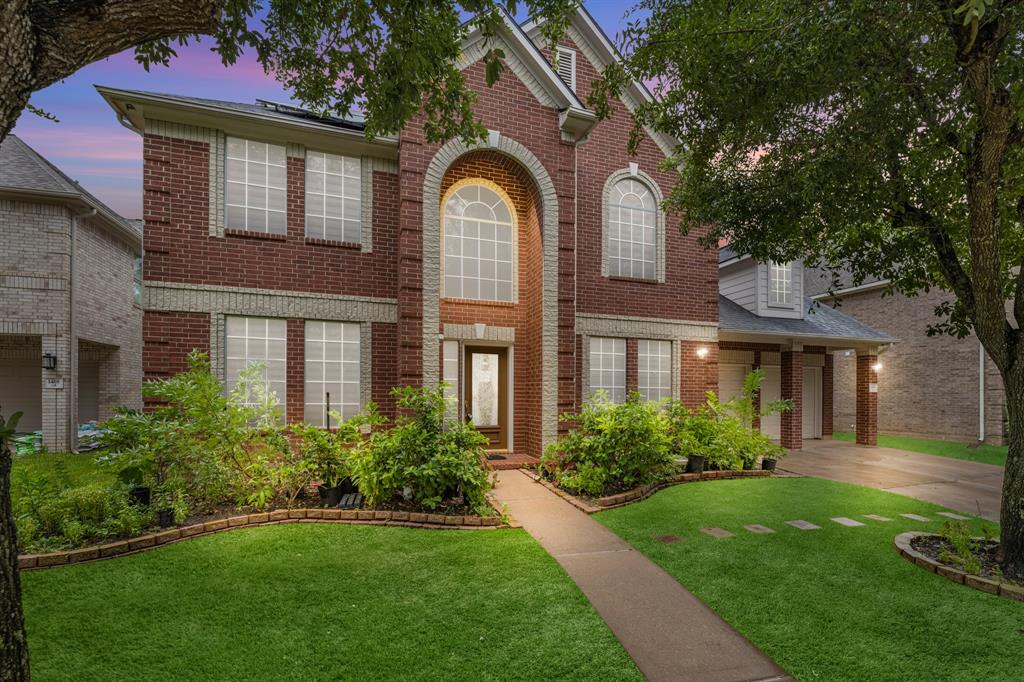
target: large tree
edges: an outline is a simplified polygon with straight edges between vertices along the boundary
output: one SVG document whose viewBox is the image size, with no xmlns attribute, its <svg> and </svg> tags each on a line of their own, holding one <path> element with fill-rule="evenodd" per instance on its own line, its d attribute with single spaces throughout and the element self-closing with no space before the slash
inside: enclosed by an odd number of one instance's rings
<svg viewBox="0 0 1024 682">
<path fill-rule="evenodd" d="M 1024 85 L 1024 11 L 1019 0 L 849 0 L 827 4 L 797 0 L 643 0 L 644 19 L 631 24 L 624 36 L 627 63 L 606 73 L 606 90 L 596 92 L 594 103 L 633 77 L 653 84 L 658 98 L 636 112 L 636 121 L 675 136 L 682 142 L 672 163 L 680 175 L 668 202 L 686 216 L 685 226 L 711 225 L 710 241 L 725 239 L 759 259 L 794 260 L 850 270 L 858 283 L 868 276 L 889 279 L 891 291 L 911 295 L 936 286 L 950 293 L 929 333 L 975 334 L 1000 371 L 1005 384 L 1010 443 L 1002 494 L 1001 529 L 1002 567 L 1006 576 L 1024 577 L 1024 295 L 1024 127 L 1020 118 Z"/>
<path fill-rule="evenodd" d="M 244 50 L 251 50 L 265 70 L 309 108 L 319 113 L 347 116 L 356 108 L 365 116 L 367 137 L 396 132 L 422 109 L 426 115 L 425 133 L 432 142 L 457 137 L 470 141 L 486 134 L 471 108 L 476 99 L 456 65 L 462 40 L 473 27 L 490 36 L 501 20 L 500 6 L 514 15 L 518 8 L 545 17 L 544 37 L 554 42 L 579 4 L 578 0 L 251 0 L 0 0 L 0 143 L 8 135 L 24 110 L 42 114 L 28 103 L 31 95 L 96 61 L 134 47 L 137 60 L 146 67 L 172 64 L 175 48 L 204 37 L 226 65 L 233 65 Z M 0 681 L 29 679 L 28 659 L 21 613 L 16 544 L 9 493 L 10 456 L 4 441 L 4 423 L 0 419 L 0 645 Z M 485 53 L 488 79 L 492 84 L 500 76 L 502 51 L 493 47 Z"/>
</svg>

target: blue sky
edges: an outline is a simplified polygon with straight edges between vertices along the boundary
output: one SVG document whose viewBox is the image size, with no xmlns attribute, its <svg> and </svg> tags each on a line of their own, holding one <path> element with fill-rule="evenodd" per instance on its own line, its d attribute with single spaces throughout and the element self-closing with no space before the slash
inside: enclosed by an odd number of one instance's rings
<svg viewBox="0 0 1024 682">
<path fill-rule="evenodd" d="M 125 217 L 141 218 L 142 138 L 118 123 L 112 111 L 93 88 L 94 84 L 247 102 L 255 99 L 288 100 L 289 96 L 272 77 L 266 75 L 250 55 L 243 56 L 235 66 L 226 69 L 206 45 L 197 44 L 178 50 L 179 56 L 167 68 L 155 67 L 148 73 L 135 62 L 130 50 L 86 67 L 69 78 L 34 94 L 32 103 L 57 117 L 59 122 L 51 122 L 26 112 L 21 116 L 14 132 L 44 156 Z M 623 23 L 623 16 L 630 4 L 608 0 L 588 0 L 586 7 L 609 36 L 614 37 Z"/>
</svg>

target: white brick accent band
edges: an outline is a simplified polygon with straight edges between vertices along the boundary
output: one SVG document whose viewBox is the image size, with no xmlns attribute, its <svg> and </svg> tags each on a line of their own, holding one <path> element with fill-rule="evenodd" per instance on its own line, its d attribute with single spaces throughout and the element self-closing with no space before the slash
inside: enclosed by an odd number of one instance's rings
<svg viewBox="0 0 1024 682">
<path fill-rule="evenodd" d="M 616 316 L 592 314 L 576 314 L 576 334 L 588 336 L 604 336 L 633 338 L 697 341 L 717 342 L 717 325 L 712 322 L 667 320 L 655 318 Z"/>
<path fill-rule="evenodd" d="M 515 328 L 507 327 L 501 327 L 490 325 L 485 326 L 483 337 L 477 337 L 475 326 L 470 324 L 444 324 L 444 338 L 451 340 L 464 340 L 468 341 L 479 340 L 498 342 L 514 343 L 515 339 Z"/>
</svg>

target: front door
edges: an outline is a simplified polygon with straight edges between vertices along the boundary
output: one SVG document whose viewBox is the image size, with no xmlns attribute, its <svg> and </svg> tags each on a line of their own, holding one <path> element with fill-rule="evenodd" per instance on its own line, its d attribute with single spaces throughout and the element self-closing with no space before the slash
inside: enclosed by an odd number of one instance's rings
<svg viewBox="0 0 1024 682">
<path fill-rule="evenodd" d="M 507 348 L 475 347 L 466 346 L 466 351 L 464 395 L 466 418 L 484 435 L 490 439 L 489 449 L 507 449 L 508 408 L 507 403 Z"/>
</svg>

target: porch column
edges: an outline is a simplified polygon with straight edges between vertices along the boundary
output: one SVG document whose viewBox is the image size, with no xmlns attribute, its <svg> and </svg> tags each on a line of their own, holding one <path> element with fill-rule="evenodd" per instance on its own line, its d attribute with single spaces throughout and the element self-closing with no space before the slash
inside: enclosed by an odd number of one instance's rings
<svg viewBox="0 0 1024 682">
<path fill-rule="evenodd" d="M 790 349 L 781 351 L 781 398 L 791 400 L 793 404 L 793 410 L 781 413 L 780 424 L 780 441 L 782 446 L 788 449 L 802 449 L 802 439 L 803 349 L 802 344 L 793 343 Z"/>
<path fill-rule="evenodd" d="M 856 367 L 856 444 L 875 446 L 877 442 L 877 395 L 878 389 L 876 368 L 878 360 L 877 349 L 857 350 Z"/>
<path fill-rule="evenodd" d="M 834 355 L 826 351 L 825 358 L 825 362 L 822 373 L 822 438 L 830 438 L 833 434 L 833 427 L 834 409 L 833 405 L 834 387 L 834 381 L 833 377 L 834 369 Z"/>
<path fill-rule="evenodd" d="M 41 417 L 44 448 L 52 452 L 67 452 L 74 449 L 77 432 L 77 425 L 73 426 L 77 404 L 75 364 L 77 364 L 77 349 L 66 334 L 60 335 L 44 335 L 41 339 L 42 354 L 56 355 L 56 367 L 53 371 L 41 367 Z"/>
</svg>

